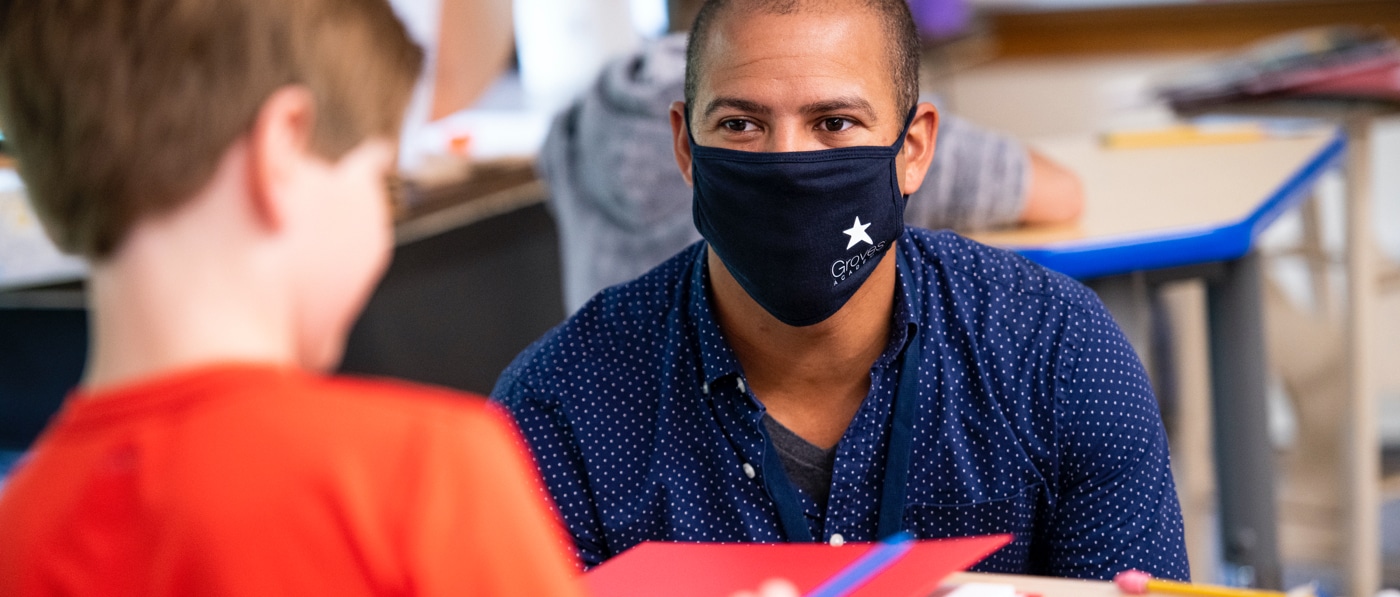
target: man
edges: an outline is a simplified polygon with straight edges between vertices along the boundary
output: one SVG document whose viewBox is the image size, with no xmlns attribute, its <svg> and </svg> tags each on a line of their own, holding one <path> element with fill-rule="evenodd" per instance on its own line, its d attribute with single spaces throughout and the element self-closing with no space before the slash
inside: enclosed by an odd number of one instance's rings
<svg viewBox="0 0 1400 597">
<path fill-rule="evenodd" d="M 0 6 L 0 118 L 36 212 L 57 246 L 87 259 L 91 350 L 84 376 L 0 494 L 0 596 L 13 597 L 67 595 L 141 596 L 392 595 L 582 595 L 582 589 L 519 438 L 505 412 L 477 397 L 410 385 L 326 375 L 338 363 L 349 328 L 391 257 L 392 239 L 386 179 L 392 172 L 401 115 L 423 57 L 383 0 L 61 0 L 13 0 Z"/>
<path fill-rule="evenodd" d="M 700 238 L 690 215 L 691 190 L 671 161 L 672 134 L 666 119 L 671 104 L 684 96 L 686 35 L 680 32 L 648 43 L 636 53 L 606 65 L 595 84 L 554 120 L 541 152 L 539 169 L 550 188 L 549 199 L 559 232 L 566 309 L 572 313 L 603 288 L 636 278 Z M 913 226 L 969 231 L 1025 223 L 1054 223 L 1076 219 L 1083 205 L 1083 190 L 1075 174 L 1025 146 L 1017 140 L 941 112 L 935 155 L 924 183 L 910 198 L 905 220 Z"/>
<path fill-rule="evenodd" d="M 1100 303 L 1085 287 L 1006 252 L 901 224 L 904 203 L 923 181 L 934 150 L 938 112 L 917 100 L 917 38 L 902 0 L 722 0 L 706 4 L 691 31 L 686 99 L 670 111 L 677 163 L 694 190 L 694 221 L 705 239 L 637 280 L 605 291 L 522 355 L 503 375 L 494 394 L 517 418 L 585 564 L 595 565 L 642 541 L 871 541 L 905 529 L 925 538 L 1013 532 L 1014 542 L 978 565 L 977 569 L 1103 579 L 1130 567 L 1171 579 L 1188 576 L 1180 518 L 1160 417 L 1140 362 Z"/>
</svg>

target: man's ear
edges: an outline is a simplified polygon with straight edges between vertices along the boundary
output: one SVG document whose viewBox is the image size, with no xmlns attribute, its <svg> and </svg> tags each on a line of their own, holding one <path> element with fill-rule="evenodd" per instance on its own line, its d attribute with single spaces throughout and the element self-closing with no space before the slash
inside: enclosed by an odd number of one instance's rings
<svg viewBox="0 0 1400 597">
<path fill-rule="evenodd" d="M 692 164 L 692 157 L 688 135 L 686 117 L 686 104 L 681 101 L 671 103 L 670 112 L 670 121 L 673 134 L 673 146 L 676 162 L 687 185 L 693 185 L 693 181 L 691 168 Z"/>
<path fill-rule="evenodd" d="M 936 143 L 939 115 L 936 108 L 931 103 L 921 103 L 917 105 L 914 117 L 911 122 L 898 158 L 900 190 L 905 195 L 910 195 L 920 187 L 924 181 L 933 157 Z"/>
<path fill-rule="evenodd" d="M 315 115 L 315 103 L 313 95 L 308 89 L 298 86 L 287 86 L 274 91 L 261 105 L 248 136 L 250 175 L 249 187 L 256 217 L 263 225 L 275 230 L 282 227 L 286 219 L 287 201 L 293 200 L 290 191 L 298 168 L 302 167 L 308 156 Z"/>
</svg>

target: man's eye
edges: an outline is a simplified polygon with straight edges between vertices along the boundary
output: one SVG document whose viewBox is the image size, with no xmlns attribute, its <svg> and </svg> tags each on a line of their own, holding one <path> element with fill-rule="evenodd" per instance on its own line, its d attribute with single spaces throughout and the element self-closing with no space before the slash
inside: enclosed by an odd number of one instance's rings
<svg viewBox="0 0 1400 597">
<path fill-rule="evenodd" d="M 744 132 L 750 130 L 750 124 L 747 120 L 727 120 L 722 123 L 722 126 L 733 132 Z"/>
<path fill-rule="evenodd" d="M 825 131 L 830 132 L 839 132 L 847 129 L 854 125 L 851 121 L 845 118 L 840 118 L 835 117 L 824 119 L 819 126 Z"/>
</svg>

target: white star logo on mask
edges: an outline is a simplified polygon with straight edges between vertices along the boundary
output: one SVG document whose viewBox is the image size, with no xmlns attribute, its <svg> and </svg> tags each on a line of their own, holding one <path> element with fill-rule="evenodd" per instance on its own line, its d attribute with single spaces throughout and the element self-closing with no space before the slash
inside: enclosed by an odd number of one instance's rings
<svg viewBox="0 0 1400 597">
<path fill-rule="evenodd" d="M 842 231 L 851 238 L 846 248 L 848 250 L 854 247 L 860 242 L 864 242 L 870 245 L 874 244 L 872 239 L 865 230 L 872 224 L 862 224 L 857 216 L 852 228 Z"/>
</svg>

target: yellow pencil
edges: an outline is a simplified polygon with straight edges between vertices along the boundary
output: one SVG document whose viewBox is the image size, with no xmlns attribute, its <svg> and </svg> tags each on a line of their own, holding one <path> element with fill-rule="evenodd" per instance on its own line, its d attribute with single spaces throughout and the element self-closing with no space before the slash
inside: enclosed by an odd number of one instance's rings
<svg viewBox="0 0 1400 597">
<path fill-rule="evenodd" d="M 1211 585 L 1203 585 L 1154 579 L 1147 573 L 1135 570 L 1128 570 L 1117 575 L 1114 580 L 1122 592 L 1134 595 L 1142 595 L 1150 592 L 1208 597 L 1287 597 L 1286 593 L 1276 591 L 1234 588 Z"/>
<path fill-rule="evenodd" d="M 1176 125 L 1159 129 L 1109 132 L 1102 135 L 1101 140 L 1104 146 L 1111 149 L 1133 149 L 1201 145 L 1212 145 L 1257 142 L 1267 138 L 1267 133 L 1262 126 L 1251 123 L 1221 126 Z"/>
</svg>

